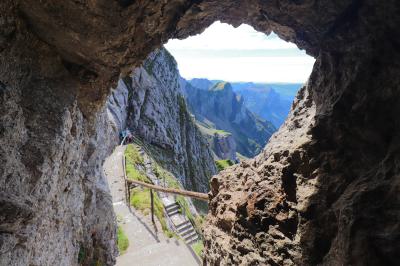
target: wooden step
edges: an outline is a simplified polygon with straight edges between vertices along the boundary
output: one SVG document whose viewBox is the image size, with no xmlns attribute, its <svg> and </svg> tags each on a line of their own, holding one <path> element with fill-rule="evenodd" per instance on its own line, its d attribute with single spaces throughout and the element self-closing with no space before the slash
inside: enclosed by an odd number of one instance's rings
<svg viewBox="0 0 400 266">
<path fill-rule="evenodd" d="M 185 241 L 187 241 L 191 239 L 195 236 L 197 237 L 197 234 L 194 230 L 193 232 L 189 234 L 184 237 L 183 237 Z"/>
<path fill-rule="evenodd" d="M 185 226 L 178 228 L 177 229 L 177 230 L 179 234 L 184 231 L 188 229 L 193 228 L 191 224 L 186 224 Z"/>
<path fill-rule="evenodd" d="M 184 237 L 185 236 L 192 233 L 192 232 L 196 232 L 195 231 L 193 227 L 188 227 L 187 229 L 180 232 L 179 231 L 180 236 Z"/>
<path fill-rule="evenodd" d="M 198 241 L 199 239 L 197 235 L 191 239 L 190 239 L 184 243 L 187 243 L 185 244 L 191 245 Z"/>
<path fill-rule="evenodd" d="M 166 209 L 167 212 L 170 212 L 180 209 L 180 206 L 178 205 L 177 205 L 167 208 Z"/>
<path fill-rule="evenodd" d="M 189 224 L 191 225 L 190 221 L 188 220 L 185 221 L 180 224 L 175 226 L 177 229 L 180 229 L 184 227 Z"/>
<path fill-rule="evenodd" d="M 168 216 L 172 216 L 179 213 L 179 210 L 178 209 L 170 212 L 167 212 Z"/>
<path fill-rule="evenodd" d="M 165 209 L 168 209 L 176 206 L 180 206 L 175 202 L 171 204 L 165 206 Z"/>
</svg>

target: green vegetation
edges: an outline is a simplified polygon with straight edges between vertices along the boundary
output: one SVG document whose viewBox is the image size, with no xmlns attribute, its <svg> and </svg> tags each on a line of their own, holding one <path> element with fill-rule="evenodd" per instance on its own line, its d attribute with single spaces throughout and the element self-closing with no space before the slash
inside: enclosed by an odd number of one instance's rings
<svg viewBox="0 0 400 266">
<path fill-rule="evenodd" d="M 126 149 L 125 152 L 126 159 L 128 165 L 128 163 L 136 165 L 142 165 L 144 164 L 144 160 L 142 156 L 140 155 L 139 148 L 137 145 L 133 144 L 129 144 Z"/>
<path fill-rule="evenodd" d="M 127 178 L 144 182 L 150 183 L 150 181 L 143 171 L 137 168 L 144 165 L 144 160 L 139 151 L 139 147 L 133 144 L 129 144 L 125 150 L 126 162 L 126 168 Z M 147 187 L 143 189 L 138 187 L 131 190 L 131 195 L 130 204 L 136 209 L 142 211 L 144 215 L 148 215 L 151 210 L 151 202 L 150 191 Z M 168 229 L 164 215 L 162 202 L 158 196 L 156 192 L 153 193 L 154 199 L 154 213 L 159 221 L 164 232 L 168 237 L 172 237 L 174 235 Z M 157 166 L 156 165 L 153 169 L 156 175 L 166 175 L 167 177 L 166 171 Z"/>
<path fill-rule="evenodd" d="M 165 180 L 167 187 L 172 188 L 180 189 L 181 187 L 178 181 L 167 171 L 163 169 L 163 168 L 156 164 L 154 164 L 153 169 L 154 174 L 163 182 Z"/>
<path fill-rule="evenodd" d="M 87 252 L 88 250 L 84 247 L 82 243 L 80 243 L 80 246 L 78 254 L 78 264 L 81 265 L 86 265 L 99 266 L 104 265 L 100 259 L 96 257 L 96 255 L 94 254 L 92 258 L 89 257 L 89 253 Z M 96 253 L 96 249 L 95 251 L 94 253 Z"/>
<path fill-rule="evenodd" d="M 140 147 L 133 144 L 129 144 L 125 152 L 126 160 L 126 170 L 128 178 L 145 182 L 150 183 L 149 179 L 144 172 L 144 159 L 140 154 Z M 136 209 L 140 210 L 145 215 L 150 214 L 151 206 L 150 189 L 137 187 L 131 190 L 130 204 Z M 177 179 L 169 172 L 152 160 L 152 170 L 155 176 L 162 182 L 165 180 L 166 186 L 170 188 L 181 189 L 181 185 Z M 167 226 L 166 219 L 164 215 L 164 208 L 161 200 L 156 192 L 154 192 L 154 213 L 161 225 L 162 229 L 166 236 L 171 237 L 177 236 L 173 232 L 169 231 Z M 200 216 L 194 216 L 191 212 L 188 200 L 182 196 L 177 196 L 176 199 L 177 203 L 181 206 L 183 211 L 190 221 L 194 224 L 196 228 L 200 228 L 204 217 Z M 184 102 L 181 102 L 183 108 L 185 108 Z"/>
<path fill-rule="evenodd" d="M 223 130 L 216 129 L 215 131 L 214 129 L 214 134 L 225 135 L 223 136 L 231 135 L 231 133 Z"/>
<path fill-rule="evenodd" d="M 202 241 L 200 240 L 196 242 L 197 243 L 192 244 L 192 248 L 195 253 L 201 258 L 202 258 L 202 252 L 204 248 L 204 245 Z"/>
<path fill-rule="evenodd" d="M 78 264 L 82 265 L 86 257 L 86 250 L 82 244 L 80 244 L 80 246 L 78 256 Z"/>
<path fill-rule="evenodd" d="M 136 209 L 142 211 L 144 215 L 150 214 L 151 208 L 151 203 L 150 190 L 147 188 L 142 189 L 140 188 L 135 188 L 131 190 L 131 205 Z M 153 193 L 154 199 L 154 213 L 161 225 L 163 231 L 168 237 L 172 237 L 173 233 L 169 231 L 166 222 L 164 215 L 163 209 L 163 205 L 161 200 L 155 192 Z"/>
<path fill-rule="evenodd" d="M 137 146 L 133 144 L 129 144 L 126 149 L 125 151 L 126 163 L 126 170 L 127 178 L 129 179 L 136 180 L 148 183 L 150 182 L 146 175 L 136 167 L 139 165 L 143 165 L 144 161 L 143 157 L 140 155 L 139 150 Z"/>
<path fill-rule="evenodd" d="M 221 171 L 225 169 L 230 166 L 234 165 L 234 162 L 228 159 L 224 160 L 218 160 L 217 159 L 216 164 L 218 171 Z"/>
<path fill-rule="evenodd" d="M 129 164 L 126 165 L 127 178 L 129 179 L 136 180 L 148 183 L 150 183 L 148 179 L 143 173 L 136 169 L 133 165 Z"/>
<path fill-rule="evenodd" d="M 181 213 L 184 213 L 191 222 L 195 227 L 196 229 L 200 229 L 201 228 L 205 218 L 203 217 L 205 216 L 201 215 L 195 216 L 191 213 L 189 204 L 185 197 L 178 195 L 180 196 L 176 196 L 176 201 L 181 207 Z"/>
<path fill-rule="evenodd" d="M 121 255 L 122 254 L 127 250 L 127 249 L 129 245 L 129 241 L 123 230 L 120 226 L 118 226 L 117 233 L 117 237 L 118 249 Z"/>
<path fill-rule="evenodd" d="M 231 135 L 231 133 L 227 131 L 219 129 L 216 129 L 214 125 L 213 124 L 209 124 L 196 120 L 195 122 L 198 127 L 203 134 L 213 136 L 216 134 L 223 135 L 221 136 L 226 136 Z"/>
<path fill-rule="evenodd" d="M 180 124 L 181 126 L 182 127 L 189 114 L 187 110 L 186 102 L 184 98 L 181 94 L 178 94 L 177 99 L 179 107 Z"/>
<path fill-rule="evenodd" d="M 176 197 L 176 202 L 180 205 L 182 209 L 181 211 L 187 216 L 189 220 L 194 221 L 194 217 L 190 210 L 189 204 L 185 197 L 179 195 L 177 196 Z"/>
</svg>

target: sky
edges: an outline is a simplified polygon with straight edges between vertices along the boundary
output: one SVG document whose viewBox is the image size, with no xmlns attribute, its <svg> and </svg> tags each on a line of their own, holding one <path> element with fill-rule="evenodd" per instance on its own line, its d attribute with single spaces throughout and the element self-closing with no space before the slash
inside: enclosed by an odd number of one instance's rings
<svg viewBox="0 0 400 266">
<path fill-rule="evenodd" d="M 240 81 L 247 82 L 264 82 L 303 83 L 308 79 L 315 61 L 313 57 L 309 56 L 303 51 L 299 50 L 295 44 L 281 40 L 277 35 L 273 33 L 268 36 L 263 33 L 255 31 L 251 26 L 244 24 L 236 28 L 228 24 L 217 21 L 208 28 L 201 34 L 190 37 L 184 40 L 171 39 L 165 46 L 170 53 L 174 56 L 178 64 L 178 68 L 182 76 L 187 79 L 198 78 L 204 78 L 236 82 Z"/>
</svg>

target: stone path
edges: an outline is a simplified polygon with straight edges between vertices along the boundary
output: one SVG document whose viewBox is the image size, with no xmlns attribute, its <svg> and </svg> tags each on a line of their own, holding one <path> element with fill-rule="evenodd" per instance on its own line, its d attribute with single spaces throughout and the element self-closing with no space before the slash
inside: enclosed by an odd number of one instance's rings
<svg viewBox="0 0 400 266">
<path fill-rule="evenodd" d="M 197 233 L 189 220 L 185 214 L 180 212 L 180 207 L 177 203 L 175 199 L 175 195 L 165 193 L 161 192 L 157 192 L 163 204 L 167 214 L 174 227 L 174 231 L 184 240 L 187 245 L 190 245 L 198 241 L 199 237 L 198 237 Z M 162 186 L 162 181 L 155 176 L 153 172 L 153 164 L 151 159 L 147 156 L 143 150 L 139 151 L 144 159 L 144 164 L 147 177 L 151 180 L 153 184 L 160 185 Z"/>
<path fill-rule="evenodd" d="M 114 210 L 118 218 L 121 220 L 120 225 L 129 239 L 129 246 L 126 252 L 117 258 L 117 266 L 124 266 L 183 266 L 200 265 L 200 262 L 195 254 L 180 240 L 173 238 L 170 239 L 165 237 L 160 228 L 156 229 L 151 222 L 149 216 L 146 217 L 134 209 L 129 207 L 125 204 L 125 200 L 123 164 L 123 155 L 125 148 L 124 146 L 118 146 L 110 156 L 106 160 L 103 167 L 108 180 L 113 200 Z"/>
</svg>

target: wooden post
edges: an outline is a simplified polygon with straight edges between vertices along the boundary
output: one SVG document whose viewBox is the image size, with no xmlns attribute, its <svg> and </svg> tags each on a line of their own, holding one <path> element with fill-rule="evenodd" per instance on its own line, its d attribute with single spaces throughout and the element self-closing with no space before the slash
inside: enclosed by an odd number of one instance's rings
<svg viewBox="0 0 400 266">
<path fill-rule="evenodd" d="M 155 224 L 154 217 L 154 202 L 153 195 L 153 191 L 154 190 L 150 189 L 151 205 L 151 217 L 153 224 Z"/>
<path fill-rule="evenodd" d="M 126 203 L 129 208 L 130 205 L 130 191 L 131 185 L 128 181 L 126 174 L 126 159 L 124 154 L 123 157 L 123 169 L 125 185 L 125 197 Z"/>
</svg>

